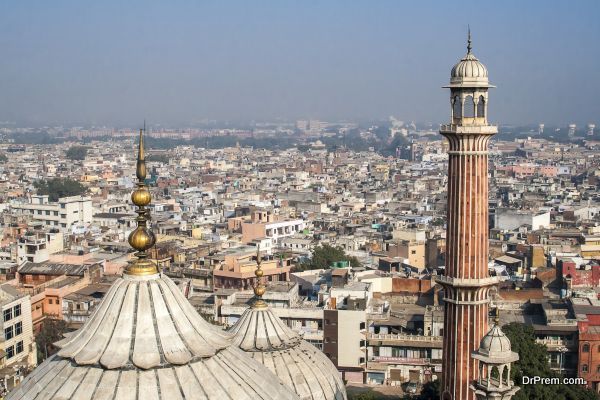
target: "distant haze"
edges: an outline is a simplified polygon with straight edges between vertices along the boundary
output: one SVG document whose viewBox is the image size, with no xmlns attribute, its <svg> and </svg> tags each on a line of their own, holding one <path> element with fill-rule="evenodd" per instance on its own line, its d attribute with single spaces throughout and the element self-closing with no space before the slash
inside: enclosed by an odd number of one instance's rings
<svg viewBox="0 0 600 400">
<path fill-rule="evenodd" d="M 494 89 L 490 101 L 491 119 L 499 123 L 524 124 L 543 122 L 550 124 L 600 122 L 600 1 L 584 1 L 237 1 L 34 1 L 3 1 L 0 7 L 0 120 L 32 125 L 66 123 L 118 125 L 136 123 L 145 118 L 163 124 L 191 124 L 206 119 L 239 121 L 281 119 L 357 120 L 393 116 L 406 120 L 441 122 L 449 119 L 448 92 L 440 87 L 448 82 L 451 67 L 465 54 L 467 24 L 472 25 L 474 54 L 487 66 Z"/>
</svg>

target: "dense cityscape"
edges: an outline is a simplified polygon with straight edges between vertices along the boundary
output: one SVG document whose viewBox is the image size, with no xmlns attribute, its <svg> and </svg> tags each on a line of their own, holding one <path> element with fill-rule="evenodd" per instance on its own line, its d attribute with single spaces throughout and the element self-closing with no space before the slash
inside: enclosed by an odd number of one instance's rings
<svg viewBox="0 0 600 400">
<path fill-rule="evenodd" d="M 596 103 L 599 54 L 594 46 L 600 25 L 594 22 L 596 3 L 560 4 L 420 4 L 376 2 L 369 6 L 351 2 L 246 4 L 233 2 L 123 5 L 118 2 L 91 6 L 60 0 L 31 8 L 13 3 L 0 13 L 0 87 L 0 349 L 0 400 L 591 400 L 600 398 L 600 133 Z M 464 31 L 457 54 L 456 36 Z"/>
<path fill-rule="evenodd" d="M 443 297 L 434 277 L 443 273 L 446 253 L 446 231 L 448 142 L 433 131 L 394 119 L 380 127 L 305 121 L 246 132 L 204 130 L 200 135 L 211 138 L 225 135 L 235 139 L 237 145 L 216 149 L 186 144 L 190 132 L 149 132 L 147 142 L 155 138 L 183 139 L 176 147 L 147 145 L 148 184 L 152 197 L 150 226 L 156 235 L 156 243 L 149 251 L 150 257 L 179 287 L 196 310 L 208 321 L 224 328 L 233 327 L 252 302 L 258 252 L 267 288 L 263 298 L 287 326 L 328 355 L 348 385 L 382 387 L 394 395 L 439 379 L 442 365 Z M 9 390 L 33 367 L 58 349 L 51 343 L 83 325 L 133 256 L 126 239 L 135 226 L 135 207 L 130 198 L 134 186 L 137 132 L 130 130 L 55 129 L 48 134 L 56 144 L 22 144 L 28 133 L 5 127 L 2 149 L 2 280 L 5 339 L 4 383 Z M 491 295 L 491 307 L 499 309 L 500 324 L 528 323 L 535 342 L 547 346 L 547 368 L 563 376 L 582 377 L 594 388 L 598 385 L 596 366 L 578 342 L 600 343 L 597 291 L 600 286 L 599 161 L 600 142 L 592 130 L 574 131 L 553 142 L 540 128 L 511 140 L 494 140 L 490 143 L 489 222 L 489 271 L 501 280 Z M 400 143 L 395 154 L 349 150 L 342 138 L 350 129 L 369 142 Z M 280 134 L 285 129 L 299 144 L 278 150 L 241 146 L 243 139 Z M 10 315 L 21 318 L 13 326 Z"/>
</svg>

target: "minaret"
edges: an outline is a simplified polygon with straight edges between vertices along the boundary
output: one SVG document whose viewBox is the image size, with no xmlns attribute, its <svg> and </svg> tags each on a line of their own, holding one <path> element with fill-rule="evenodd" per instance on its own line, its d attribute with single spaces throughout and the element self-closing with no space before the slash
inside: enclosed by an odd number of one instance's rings
<svg viewBox="0 0 600 400">
<path fill-rule="evenodd" d="M 497 131 L 497 126 L 488 124 L 488 89 L 494 87 L 489 84 L 487 68 L 472 54 L 471 37 L 469 30 L 467 53 L 452 69 L 450 85 L 444 87 L 450 88 L 451 122 L 440 127 L 440 132 L 449 142 L 447 229 L 447 258 L 445 274 L 436 279 L 444 288 L 445 310 L 441 399 L 448 400 L 474 399 L 474 393 L 469 387 L 472 382 L 478 379 L 479 364 L 470 354 L 479 347 L 481 339 L 488 331 L 488 292 L 497 280 L 489 276 L 488 269 L 488 142 Z"/>
</svg>

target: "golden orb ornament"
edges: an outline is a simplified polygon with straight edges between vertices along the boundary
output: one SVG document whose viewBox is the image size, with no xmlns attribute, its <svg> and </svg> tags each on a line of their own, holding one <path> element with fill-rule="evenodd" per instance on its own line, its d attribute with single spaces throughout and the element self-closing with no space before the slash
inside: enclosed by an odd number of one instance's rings
<svg viewBox="0 0 600 400">
<path fill-rule="evenodd" d="M 264 274 L 265 273 L 261 270 L 263 269 L 257 269 L 255 272 L 255 276 L 259 278 L 261 278 Z"/>
<path fill-rule="evenodd" d="M 131 198 L 132 202 L 137 206 L 141 207 L 142 206 L 147 206 L 151 201 L 151 197 L 150 193 L 147 189 L 143 188 L 141 188 L 136 190 L 132 193 Z"/>
<path fill-rule="evenodd" d="M 138 226 L 129 236 L 128 240 L 131 246 L 135 249 L 139 251 L 144 251 L 150 248 L 154 245 L 155 241 L 155 237 L 153 233 L 146 228 Z"/>
<path fill-rule="evenodd" d="M 260 297 L 263 296 L 266 291 L 266 288 L 263 286 L 259 286 L 254 289 L 254 291 L 255 295 Z"/>
</svg>

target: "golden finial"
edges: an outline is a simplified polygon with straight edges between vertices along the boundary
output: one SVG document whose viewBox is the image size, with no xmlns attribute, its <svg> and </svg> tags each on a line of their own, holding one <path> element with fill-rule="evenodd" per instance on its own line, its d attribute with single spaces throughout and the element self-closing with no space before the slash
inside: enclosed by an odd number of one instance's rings
<svg viewBox="0 0 600 400">
<path fill-rule="evenodd" d="M 267 288 L 262 284 L 262 278 L 264 274 L 263 270 L 261 268 L 262 260 L 260 254 L 260 244 L 258 244 L 257 247 L 256 260 L 257 264 L 257 268 L 255 272 L 255 276 L 257 277 L 257 282 L 254 287 L 254 291 L 256 298 L 253 304 L 253 308 L 266 308 L 267 306 L 266 302 L 262 298 Z"/>
<path fill-rule="evenodd" d="M 154 245 L 156 240 L 152 231 L 146 226 L 149 219 L 149 213 L 146 207 L 151 201 L 151 195 L 145 183 L 146 173 L 146 168 L 144 151 L 143 132 L 145 130 L 140 129 L 138 155 L 136 164 L 137 188 L 132 194 L 131 198 L 134 205 L 138 207 L 136 211 L 139 217 L 136 217 L 137 227 L 129 236 L 128 241 L 131 246 L 138 251 L 135 254 L 137 259 L 130 262 L 125 270 L 125 274 L 130 275 L 139 276 L 150 275 L 158 273 L 158 269 L 155 263 L 148 259 L 146 251 Z"/>
<path fill-rule="evenodd" d="M 499 325 L 499 309 L 497 306 L 495 309 L 494 315 L 495 313 L 494 321 L 495 325 Z"/>
<path fill-rule="evenodd" d="M 466 54 L 471 54 L 472 47 L 471 42 L 471 35 L 470 26 L 468 26 L 468 42 L 467 47 L 468 53 Z"/>
</svg>

